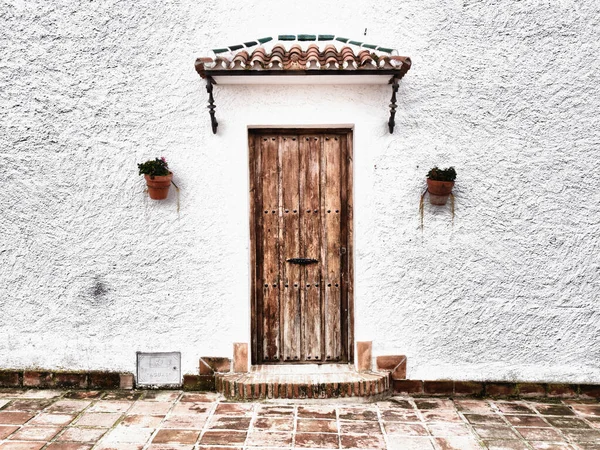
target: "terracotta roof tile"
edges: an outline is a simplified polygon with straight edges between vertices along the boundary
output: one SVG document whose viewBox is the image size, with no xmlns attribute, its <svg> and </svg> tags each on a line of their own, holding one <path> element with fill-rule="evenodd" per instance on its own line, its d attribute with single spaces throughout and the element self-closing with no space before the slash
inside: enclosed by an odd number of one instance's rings
<svg viewBox="0 0 600 450">
<path fill-rule="evenodd" d="M 311 43 L 305 48 L 296 42 L 287 48 L 282 43 L 276 43 L 269 52 L 264 46 L 259 46 L 250 51 L 243 48 L 232 51 L 227 55 L 218 52 L 211 65 L 205 57 L 197 61 L 202 65 L 202 69 L 219 70 L 359 70 L 398 69 L 404 64 L 410 64 L 410 58 L 391 55 L 362 47 L 356 54 L 354 49 L 347 45 L 339 47 L 329 43 L 322 48 L 316 43 Z"/>
</svg>

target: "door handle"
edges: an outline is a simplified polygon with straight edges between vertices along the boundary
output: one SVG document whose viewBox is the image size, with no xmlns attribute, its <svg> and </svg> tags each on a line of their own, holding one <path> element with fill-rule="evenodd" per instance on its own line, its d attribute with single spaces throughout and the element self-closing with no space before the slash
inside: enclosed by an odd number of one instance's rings
<svg viewBox="0 0 600 450">
<path fill-rule="evenodd" d="M 289 262 L 293 264 L 306 265 L 311 264 L 318 263 L 318 259 L 306 258 L 291 258 L 286 261 Z"/>
</svg>

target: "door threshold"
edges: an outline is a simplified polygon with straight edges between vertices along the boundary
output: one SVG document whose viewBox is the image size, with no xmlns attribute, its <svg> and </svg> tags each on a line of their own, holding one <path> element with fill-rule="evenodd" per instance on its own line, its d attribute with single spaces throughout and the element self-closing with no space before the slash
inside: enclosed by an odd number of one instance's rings
<svg viewBox="0 0 600 450">
<path fill-rule="evenodd" d="M 281 374 L 291 374 L 295 375 L 302 374 L 334 374 L 354 372 L 355 370 L 354 365 L 347 363 L 343 364 L 327 363 L 322 364 L 272 364 L 254 365 L 250 367 L 250 372 L 270 374 L 278 375 Z"/>
</svg>

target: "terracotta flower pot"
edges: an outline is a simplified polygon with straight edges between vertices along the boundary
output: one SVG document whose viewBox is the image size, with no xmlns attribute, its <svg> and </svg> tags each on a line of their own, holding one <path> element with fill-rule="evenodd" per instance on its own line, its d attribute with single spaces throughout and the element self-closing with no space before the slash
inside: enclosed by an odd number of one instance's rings
<svg viewBox="0 0 600 450">
<path fill-rule="evenodd" d="M 167 198 L 173 175 L 171 172 L 169 175 L 161 176 L 154 176 L 152 179 L 150 175 L 144 175 L 147 185 L 150 198 L 156 200 L 163 200 Z"/>
<path fill-rule="evenodd" d="M 445 205 L 455 183 L 454 181 L 442 181 L 427 179 L 428 191 L 429 193 L 430 203 L 434 205 Z"/>
</svg>

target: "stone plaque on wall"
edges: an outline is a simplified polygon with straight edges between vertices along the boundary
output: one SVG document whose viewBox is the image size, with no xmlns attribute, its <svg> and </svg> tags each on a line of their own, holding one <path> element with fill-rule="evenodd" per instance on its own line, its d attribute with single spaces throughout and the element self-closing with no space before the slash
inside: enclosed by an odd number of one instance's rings
<svg viewBox="0 0 600 450">
<path fill-rule="evenodd" d="M 181 385 L 181 352 L 165 352 L 149 353 L 137 352 L 137 385 L 168 386 L 177 385 Z"/>
</svg>

